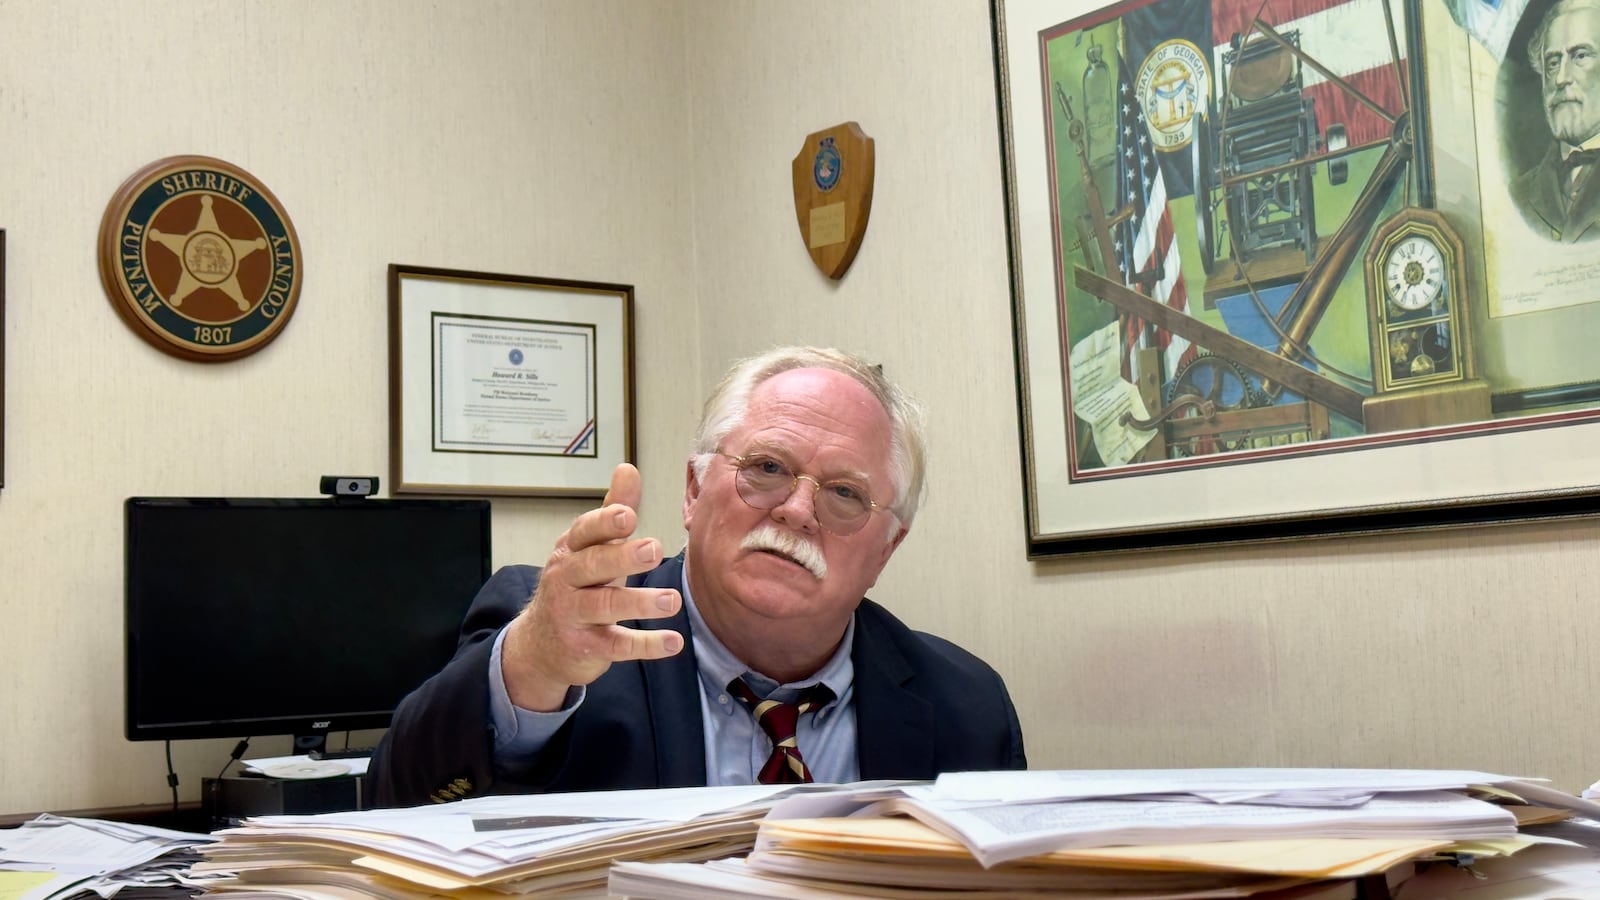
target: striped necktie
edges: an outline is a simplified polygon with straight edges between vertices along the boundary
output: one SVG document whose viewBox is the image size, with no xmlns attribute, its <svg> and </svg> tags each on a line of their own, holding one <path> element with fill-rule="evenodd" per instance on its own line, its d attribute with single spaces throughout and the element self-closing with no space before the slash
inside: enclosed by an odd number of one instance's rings
<svg viewBox="0 0 1600 900">
<path fill-rule="evenodd" d="M 796 727 L 800 715 L 822 709 L 835 698 L 833 692 L 820 682 L 804 688 L 798 703 L 783 703 L 758 697 L 743 678 L 735 678 L 728 684 L 728 691 L 746 707 L 773 744 L 772 753 L 758 775 L 758 782 L 765 784 L 811 783 L 813 779 L 802 758 L 796 739 Z"/>
</svg>

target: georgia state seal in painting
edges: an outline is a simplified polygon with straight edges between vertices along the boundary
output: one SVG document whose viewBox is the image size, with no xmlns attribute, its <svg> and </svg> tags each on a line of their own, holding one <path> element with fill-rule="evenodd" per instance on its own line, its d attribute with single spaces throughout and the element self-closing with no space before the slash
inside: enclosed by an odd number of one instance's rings
<svg viewBox="0 0 1600 900">
<path fill-rule="evenodd" d="M 1210 75 L 1205 56 L 1192 42 L 1181 39 L 1172 39 L 1159 44 L 1143 60 L 1135 77 L 1135 92 L 1142 105 L 1152 141 L 1158 151 L 1171 152 L 1188 147 L 1193 138 L 1195 115 L 1204 110 L 1202 98 L 1210 96 Z"/>
<path fill-rule="evenodd" d="M 158 349 L 190 360 L 221 361 L 242 357 L 262 348 L 283 330 L 295 308 L 303 278 L 300 248 L 293 225 L 280 203 L 262 183 L 241 168 L 221 160 L 198 155 L 162 159 L 139 170 L 120 187 L 105 211 L 99 234 L 100 276 L 114 309 L 135 332 Z"/>
</svg>

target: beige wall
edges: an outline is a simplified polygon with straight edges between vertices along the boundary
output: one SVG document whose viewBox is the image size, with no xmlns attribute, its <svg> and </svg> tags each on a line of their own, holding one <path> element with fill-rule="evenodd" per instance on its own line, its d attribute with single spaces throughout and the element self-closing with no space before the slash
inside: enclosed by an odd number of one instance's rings
<svg viewBox="0 0 1600 900">
<path fill-rule="evenodd" d="M 0 222 L 7 233 L 5 477 L 0 504 L 0 812 L 158 802 L 168 799 L 161 743 L 127 743 L 122 736 L 122 500 L 131 495 L 315 496 L 320 474 L 388 473 L 386 267 L 391 262 L 635 284 L 640 454 L 648 470 L 675 471 L 698 408 L 690 185 L 682 173 L 689 113 L 682 8 L 674 3 L 598 2 L 139 2 L 116 4 L 0 0 Z M 114 314 L 96 278 L 95 238 L 101 214 L 118 185 L 140 165 L 188 152 L 221 157 L 259 177 L 289 210 L 301 239 L 306 275 L 298 310 L 279 338 L 256 355 L 218 366 L 177 360 L 141 342 Z M 494 501 L 496 562 L 539 559 L 585 502 L 515 499 Z M 201 779 L 220 771 L 233 742 L 180 742 L 173 746 L 184 798 L 197 798 Z M 678 527 L 676 508 L 655 503 L 643 515 L 657 531 Z M 251 752 L 286 752 L 282 738 L 254 741 Z"/>
<path fill-rule="evenodd" d="M 1028 563 L 1025 542 L 992 52 L 985 1 L 750 3 L 732 1 L 694 7 L 692 104 L 707 140 L 718 134 L 731 152 L 695 156 L 696 277 L 701 328 L 703 370 L 711 371 L 748 347 L 789 339 L 847 344 L 872 354 L 930 404 L 933 451 L 930 500 L 873 594 L 909 620 L 962 642 L 995 664 L 1013 688 L 1035 768 L 1221 765 L 1457 766 L 1544 777 L 1574 791 L 1600 777 L 1600 730 L 1590 723 L 1600 672 L 1586 637 L 1599 622 L 1593 521 Z M 830 283 L 816 272 L 799 241 L 786 173 L 806 134 L 851 118 L 875 139 L 876 181 L 871 223 L 859 256 L 841 283 Z M 1104 5 L 1098 0 L 1063 0 L 1062 19 Z"/>
<path fill-rule="evenodd" d="M 701 393 L 729 359 L 781 340 L 840 344 L 871 354 L 930 403 L 934 446 L 931 500 L 874 594 L 914 624 L 960 640 L 1002 669 L 1020 706 L 1034 767 L 1222 765 L 1454 765 L 1549 777 L 1574 790 L 1600 774 L 1585 702 L 1598 682 L 1585 642 L 1594 570 L 1591 521 L 1035 563 L 1026 562 L 988 10 L 983 0 L 834 0 L 805 4 L 732 0 L 430 3 L 412 0 L 99 4 L 0 1 L 0 226 L 7 230 L 5 481 L 0 506 L 0 813 L 166 801 L 162 747 L 122 739 L 120 503 L 131 494 L 310 495 L 320 473 L 388 473 L 384 266 L 394 262 L 635 284 L 640 457 L 647 479 L 644 527 L 676 545 L 683 453 Z M 308 268 L 299 310 L 279 340 L 251 358 L 214 367 L 176 360 L 146 346 L 111 313 L 94 271 L 94 232 L 111 192 L 139 165 L 181 152 L 221 156 L 262 178 L 295 218 Z M 878 165 L 872 224 L 857 261 L 841 283 L 818 274 L 798 239 L 787 172 L 805 134 L 850 118 L 875 139 Z M 583 501 L 495 500 L 496 562 L 538 561 Z M 186 799 L 223 764 L 232 742 L 177 742 L 173 749 Z M 251 751 L 282 752 L 282 738 L 255 740 Z"/>
</svg>

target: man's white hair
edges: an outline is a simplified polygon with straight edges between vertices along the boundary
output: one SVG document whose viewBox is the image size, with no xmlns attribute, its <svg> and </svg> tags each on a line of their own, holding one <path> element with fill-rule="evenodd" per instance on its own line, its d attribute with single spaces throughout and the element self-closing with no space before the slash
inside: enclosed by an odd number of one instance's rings
<svg viewBox="0 0 1600 900">
<path fill-rule="evenodd" d="M 1534 71 L 1543 77 L 1544 65 L 1545 41 L 1550 25 L 1558 15 L 1577 9 L 1588 8 L 1600 10 L 1600 0 L 1557 0 L 1542 16 L 1526 47 L 1527 58 Z M 1600 41 L 1600 33 L 1592 37 Z"/>
<path fill-rule="evenodd" d="M 881 368 L 842 350 L 787 345 L 736 362 L 707 398 L 697 433 L 692 460 L 697 479 L 703 479 L 712 458 L 724 438 L 743 423 L 752 391 L 762 382 L 785 371 L 809 368 L 827 369 L 847 374 L 869 390 L 882 406 L 891 421 L 890 469 L 896 495 L 890 509 L 905 528 L 910 526 L 924 493 L 925 449 L 925 413 L 916 399 L 884 377 Z"/>
</svg>

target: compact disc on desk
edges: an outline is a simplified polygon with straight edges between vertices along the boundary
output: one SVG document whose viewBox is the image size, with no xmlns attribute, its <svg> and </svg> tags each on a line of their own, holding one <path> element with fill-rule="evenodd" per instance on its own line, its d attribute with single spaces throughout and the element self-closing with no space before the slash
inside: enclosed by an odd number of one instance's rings
<svg viewBox="0 0 1600 900">
<path fill-rule="evenodd" d="M 333 777 L 349 774 L 350 768 L 345 764 L 323 760 L 313 760 L 301 762 L 289 763 L 263 768 L 262 773 L 268 777 L 284 779 L 313 779 Z"/>
</svg>

